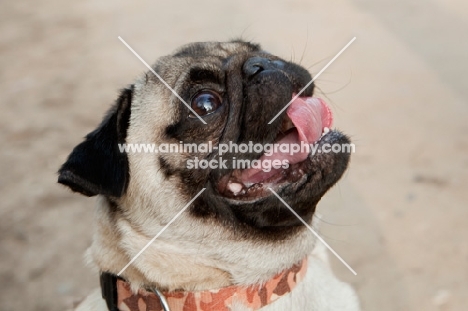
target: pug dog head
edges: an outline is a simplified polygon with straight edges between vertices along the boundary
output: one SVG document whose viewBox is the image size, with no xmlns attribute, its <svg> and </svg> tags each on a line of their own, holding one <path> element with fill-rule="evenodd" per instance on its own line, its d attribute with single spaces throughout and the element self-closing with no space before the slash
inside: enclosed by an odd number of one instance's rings
<svg viewBox="0 0 468 311">
<path fill-rule="evenodd" d="M 173 214 L 194 197 L 203 188 L 207 188 L 190 206 L 187 217 L 216 223 L 248 239 L 278 239 L 293 234 L 301 225 L 301 221 L 287 209 L 271 190 L 283 198 L 305 221 L 310 222 L 317 204 L 327 190 L 337 182 L 347 167 L 349 153 L 299 153 L 291 155 L 277 151 L 267 155 L 251 151 L 241 153 L 230 150 L 221 156 L 225 163 L 216 168 L 189 168 L 187 162 L 194 159 L 220 161 L 217 148 L 223 144 L 247 144 L 304 143 L 317 145 L 350 143 L 348 138 L 337 130 L 327 130 L 331 123 L 331 113 L 323 101 L 313 97 L 314 84 L 308 85 L 312 77 L 306 69 L 262 50 L 259 45 L 241 41 L 195 43 L 184 46 L 171 55 L 160 58 L 152 68 L 173 90 L 173 92 L 150 72 L 122 91 L 116 103 L 98 128 L 86 136 L 85 140 L 75 148 L 59 172 L 59 182 L 86 196 L 102 195 L 121 207 L 126 216 L 140 215 L 136 221 L 145 228 L 145 215 Z M 196 150 L 169 153 L 121 152 L 118 144 L 182 144 L 202 144 L 210 142 L 215 149 L 207 152 Z M 240 161 L 264 160 L 285 160 L 289 165 L 269 170 L 233 166 Z M 290 106 L 277 117 L 274 117 L 290 102 Z M 308 84 L 298 98 L 292 99 Z"/>
</svg>

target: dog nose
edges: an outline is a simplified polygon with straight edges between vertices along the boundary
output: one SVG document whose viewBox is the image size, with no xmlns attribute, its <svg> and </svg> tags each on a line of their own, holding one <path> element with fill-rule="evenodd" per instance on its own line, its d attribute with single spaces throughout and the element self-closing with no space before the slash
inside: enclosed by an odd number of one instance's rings
<svg viewBox="0 0 468 311">
<path fill-rule="evenodd" d="M 244 63 L 243 68 L 244 73 L 249 77 L 251 77 L 265 70 L 270 70 L 279 69 L 283 67 L 284 67 L 284 62 L 280 60 L 271 60 L 267 58 L 263 57 L 256 56 L 250 58 Z"/>
</svg>

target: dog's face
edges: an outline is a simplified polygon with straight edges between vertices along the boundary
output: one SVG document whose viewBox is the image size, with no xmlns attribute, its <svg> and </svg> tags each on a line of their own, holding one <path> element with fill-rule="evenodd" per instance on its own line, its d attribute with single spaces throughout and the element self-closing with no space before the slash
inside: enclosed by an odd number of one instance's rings
<svg viewBox="0 0 468 311">
<path fill-rule="evenodd" d="M 170 205 L 184 205 L 203 188 L 207 188 L 189 209 L 190 217 L 216 222 L 249 238 L 278 238 L 292 233 L 302 224 L 269 189 L 275 190 L 305 221 L 310 221 L 316 205 L 328 189 L 336 183 L 346 169 L 349 158 L 347 153 L 321 153 L 306 155 L 299 153 L 293 156 L 277 151 L 267 156 L 252 150 L 243 153 L 227 152 L 222 155 L 225 167 L 199 169 L 189 168 L 187 164 L 191 159 L 220 161 L 217 147 L 223 144 L 272 144 L 280 142 L 305 142 L 316 145 L 349 143 L 347 137 L 335 130 L 322 135 L 322 131 L 332 122 L 328 108 L 320 100 L 312 98 L 314 87 L 313 83 L 278 117 L 269 123 L 313 77 L 304 68 L 263 51 L 258 45 L 240 41 L 224 43 L 195 43 L 183 47 L 170 56 L 160 58 L 153 68 L 167 83 L 194 111 L 189 110 L 181 100 L 151 72 L 123 91 L 116 104 L 98 128 L 87 136 L 86 140 L 76 147 L 60 171 L 59 181 L 74 190 L 89 196 L 101 194 L 130 212 L 137 205 L 151 209 L 150 214 L 166 213 L 174 215 L 179 209 Z M 172 153 L 121 153 L 117 144 L 188 144 L 205 144 L 209 142 L 216 148 L 210 152 L 190 151 Z M 290 164 L 268 170 L 233 168 L 233 157 L 235 161 L 256 160 L 279 160 L 283 165 L 285 160 Z M 197 115 L 207 123 L 202 123 Z"/>
</svg>

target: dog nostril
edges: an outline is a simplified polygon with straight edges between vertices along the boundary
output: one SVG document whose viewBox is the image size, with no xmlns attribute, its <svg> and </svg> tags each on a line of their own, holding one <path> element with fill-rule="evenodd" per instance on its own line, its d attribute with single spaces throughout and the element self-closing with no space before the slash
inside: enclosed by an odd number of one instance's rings
<svg viewBox="0 0 468 311">
<path fill-rule="evenodd" d="M 278 60 L 271 61 L 270 59 L 262 57 L 257 56 L 249 58 L 249 59 L 244 63 L 243 70 L 245 74 L 249 77 L 251 77 L 265 70 L 282 68 L 284 64 L 282 61 Z"/>
<path fill-rule="evenodd" d="M 254 75 L 264 70 L 264 69 L 261 65 L 257 64 L 253 65 L 252 65 L 248 73 L 250 75 Z"/>
</svg>

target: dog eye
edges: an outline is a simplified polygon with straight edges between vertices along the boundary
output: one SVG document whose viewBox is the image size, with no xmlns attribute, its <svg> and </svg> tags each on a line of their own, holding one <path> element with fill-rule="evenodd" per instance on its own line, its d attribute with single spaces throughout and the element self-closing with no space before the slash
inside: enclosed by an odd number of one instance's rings
<svg viewBox="0 0 468 311">
<path fill-rule="evenodd" d="M 218 109 L 221 105 L 221 100 L 219 96 L 215 93 L 210 91 L 203 91 L 193 96 L 191 103 L 191 107 L 199 116 L 203 116 L 212 113 Z M 190 113 L 189 117 L 197 117 L 192 113 Z"/>
</svg>

